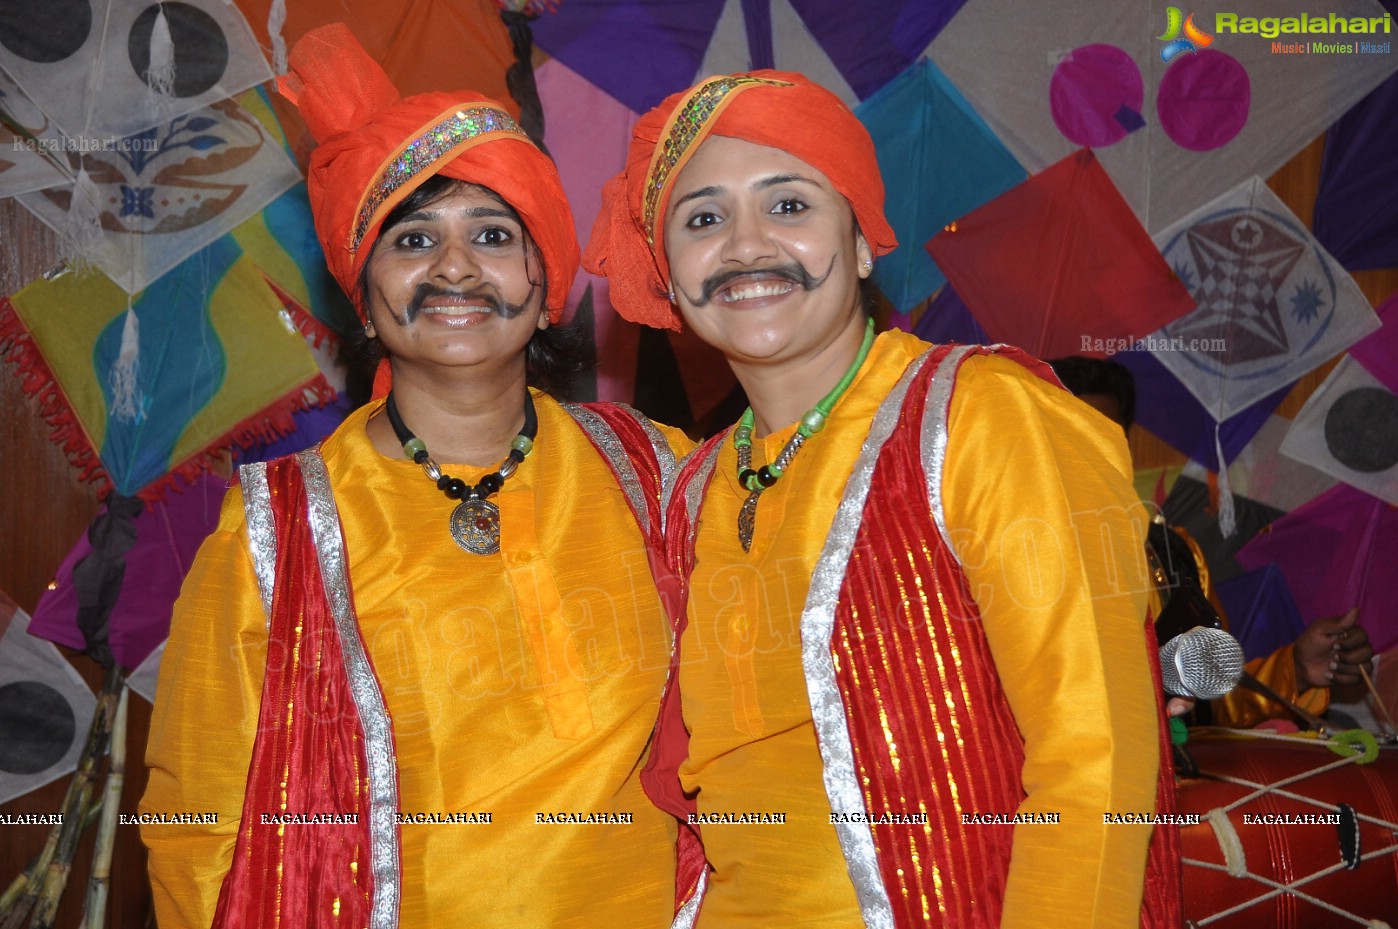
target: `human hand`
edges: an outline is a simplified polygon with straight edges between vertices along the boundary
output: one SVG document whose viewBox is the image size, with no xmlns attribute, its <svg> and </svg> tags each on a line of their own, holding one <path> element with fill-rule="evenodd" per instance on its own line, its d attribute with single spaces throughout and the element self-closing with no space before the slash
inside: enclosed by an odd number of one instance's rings
<svg viewBox="0 0 1398 929">
<path fill-rule="evenodd" d="M 1360 681 L 1360 667 L 1367 664 L 1374 654 L 1366 632 L 1357 625 L 1358 609 L 1354 608 L 1343 616 L 1316 620 L 1295 640 L 1293 650 L 1298 688 L 1327 687 L 1353 684 Z"/>
<path fill-rule="evenodd" d="M 1166 703 L 1167 715 L 1170 717 L 1176 717 L 1181 716 L 1189 712 L 1194 708 L 1196 701 L 1189 698 L 1177 696 L 1170 696 Z"/>
</svg>

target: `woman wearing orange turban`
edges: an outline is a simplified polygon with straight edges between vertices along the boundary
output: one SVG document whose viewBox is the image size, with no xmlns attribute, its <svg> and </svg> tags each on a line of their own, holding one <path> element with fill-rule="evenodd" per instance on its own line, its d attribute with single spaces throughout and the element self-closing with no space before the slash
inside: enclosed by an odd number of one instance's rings
<svg viewBox="0 0 1398 929">
<path fill-rule="evenodd" d="M 681 876 L 699 929 L 798 925 L 809 928 L 1178 926 L 1177 836 L 1135 821 L 1173 803 L 1145 632 L 1144 515 L 1133 495 L 1124 440 L 1058 387 L 1044 365 L 1009 347 L 931 346 L 898 331 L 876 336 L 862 292 L 875 258 L 895 248 L 871 138 L 840 100 L 797 74 L 769 71 L 710 79 L 665 101 L 636 124 L 625 171 L 610 183 L 583 264 L 610 277 L 612 300 L 623 315 L 654 326 L 687 326 L 724 352 L 752 404 L 738 424 L 690 456 L 678 472 L 665 529 L 673 567 L 689 584 L 646 788 L 687 820 L 703 844 L 708 868 Z"/>
<path fill-rule="evenodd" d="M 555 168 L 498 104 L 465 91 L 402 98 L 342 25 L 310 32 L 294 49 L 284 91 L 297 102 L 318 144 L 307 181 L 326 260 L 383 353 L 375 398 L 316 449 L 243 471 L 185 584 L 165 656 L 148 753 L 150 781 L 142 806 L 159 922 L 164 927 L 508 927 L 659 926 L 670 922 L 674 898 L 674 820 L 645 802 L 637 775 L 663 685 L 668 623 L 649 567 L 659 543 L 661 485 L 674 463 L 665 435 L 632 411 L 609 405 L 563 406 L 533 386 L 566 361 L 565 345 L 552 338 L 579 261 L 572 220 Z"/>
</svg>

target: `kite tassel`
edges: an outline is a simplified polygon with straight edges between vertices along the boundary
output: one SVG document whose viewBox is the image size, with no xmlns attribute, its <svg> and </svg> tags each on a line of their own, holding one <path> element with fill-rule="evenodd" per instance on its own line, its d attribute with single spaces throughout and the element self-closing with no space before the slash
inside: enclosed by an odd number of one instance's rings
<svg viewBox="0 0 1398 929">
<path fill-rule="evenodd" d="M 85 267 L 103 244 L 103 230 L 101 216 L 101 193 L 85 168 L 81 168 L 74 180 L 68 212 L 62 224 L 61 235 L 61 248 L 65 260 L 75 268 Z"/>
<path fill-rule="evenodd" d="M 133 308 L 128 308 L 125 315 L 118 357 L 109 374 L 109 384 L 112 395 L 111 416 L 122 422 L 138 422 L 142 415 L 142 399 L 138 388 L 140 352 L 139 343 L 139 320 Z"/>
<path fill-rule="evenodd" d="M 150 52 L 149 63 L 145 78 L 147 84 L 157 93 L 165 97 L 173 96 L 175 77 L 175 61 L 173 41 L 168 20 L 161 3 L 153 26 L 150 41 Z"/>
<path fill-rule="evenodd" d="M 273 0 L 268 15 L 267 26 L 272 45 L 274 75 L 281 76 L 289 72 L 287 45 L 283 32 L 287 16 L 286 0 Z"/>
<path fill-rule="evenodd" d="M 1218 470 L 1218 521 L 1221 534 L 1224 538 L 1231 538 L 1237 530 L 1235 504 L 1231 488 L 1227 462 L 1221 446 L 1220 429 L 1216 425 L 1215 432 L 1215 448 Z"/>
</svg>

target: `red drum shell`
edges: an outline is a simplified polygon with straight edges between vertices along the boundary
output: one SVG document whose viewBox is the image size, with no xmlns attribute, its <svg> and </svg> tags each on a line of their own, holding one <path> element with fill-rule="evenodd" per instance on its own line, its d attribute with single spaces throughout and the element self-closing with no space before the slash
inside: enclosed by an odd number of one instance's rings
<svg viewBox="0 0 1398 929">
<path fill-rule="evenodd" d="M 1327 814 L 1328 809 L 1270 792 L 1230 811 L 1228 815 L 1244 850 L 1248 872 L 1288 885 L 1341 863 L 1338 829 L 1332 824 L 1244 824 L 1244 814 Z M 1363 925 L 1285 892 L 1220 920 L 1204 921 L 1267 892 L 1270 888 L 1249 878 L 1234 878 L 1225 872 L 1186 863 L 1183 867 L 1184 910 L 1188 921 L 1215 929 L 1334 929 Z M 1186 745 L 1202 775 L 1219 774 L 1268 785 L 1340 760 L 1323 743 L 1301 738 L 1286 741 L 1234 738 L 1202 738 Z M 1348 804 L 1359 814 L 1398 824 L 1398 748 L 1388 747 L 1371 764 L 1352 764 L 1301 780 L 1282 789 L 1329 805 Z M 1301 886 L 1298 890 L 1366 920 L 1381 920 L 1398 929 L 1398 853 L 1393 852 L 1362 862 L 1356 870 L 1340 870 Z M 1204 778 L 1179 783 L 1179 812 L 1205 815 L 1254 792 L 1251 788 Z M 1206 821 L 1181 828 L 1182 855 L 1187 860 L 1224 864 L 1224 855 L 1213 828 Z M 1398 845 L 1398 834 L 1373 823 L 1360 820 L 1361 855 Z"/>
</svg>

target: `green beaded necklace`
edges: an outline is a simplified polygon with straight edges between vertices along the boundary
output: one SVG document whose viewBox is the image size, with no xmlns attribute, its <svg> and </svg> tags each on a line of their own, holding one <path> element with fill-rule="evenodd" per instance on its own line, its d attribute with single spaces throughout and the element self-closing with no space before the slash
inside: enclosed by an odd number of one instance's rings
<svg viewBox="0 0 1398 929">
<path fill-rule="evenodd" d="M 750 551 L 755 525 L 755 514 L 760 493 L 778 481 L 808 438 L 822 430 L 833 408 L 850 386 L 870 352 L 875 336 L 874 320 L 870 318 L 867 322 L 863 339 L 856 357 L 836 386 L 802 417 L 796 431 L 772 462 L 756 470 L 752 468 L 752 453 L 751 442 L 755 416 L 751 407 L 747 408 L 733 432 L 733 444 L 737 454 L 738 482 L 750 493 L 740 509 L 738 520 L 738 538 L 745 552 Z"/>
</svg>

